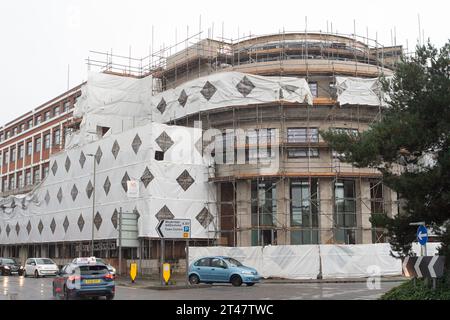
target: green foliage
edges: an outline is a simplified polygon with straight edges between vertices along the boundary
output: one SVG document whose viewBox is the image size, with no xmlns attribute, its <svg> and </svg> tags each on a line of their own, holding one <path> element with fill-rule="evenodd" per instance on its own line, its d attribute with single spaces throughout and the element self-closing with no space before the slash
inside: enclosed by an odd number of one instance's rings
<svg viewBox="0 0 450 320">
<path fill-rule="evenodd" d="M 400 198 L 406 200 L 403 213 L 392 219 L 388 218 L 381 222 L 387 227 L 393 249 L 401 255 L 409 254 L 410 243 L 414 238 L 415 228 L 408 225 L 411 221 L 425 221 L 428 225 L 441 226 L 450 219 L 450 40 L 439 50 L 429 44 L 417 48 L 415 57 L 404 58 L 395 71 L 392 82 L 382 77 L 381 81 L 385 92 L 390 92 L 389 107 L 384 109 L 381 120 L 373 124 L 370 129 L 357 135 L 327 131 L 320 133 L 329 144 L 331 148 L 344 155 L 342 160 L 351 163 L 357 167 L 376 167 L 383 175 L 384 183 L 399 194 Z M 446 233 L 441 235 L 444 242 L 442 253 L 450 254 L 450 227 Z M 402 174 L 398 174 L 398 168 L 403 168 Z"/>
<path fill-rule="evenodd" d="M 397 287 L 392 289 L 388 292 L 383 295 L 380 299 L 383 300 L 450 300 L 450 280 L 448 274 L 446 278 L 437 280 L 437 286 L 436 290 L 432 290 L 431 285 L 431 279 L 426 284 L 425 280 L 420 279 L 416 279 L 416 284 L 414 287 L 414 281 L 410 280 Z"/>
</svg>

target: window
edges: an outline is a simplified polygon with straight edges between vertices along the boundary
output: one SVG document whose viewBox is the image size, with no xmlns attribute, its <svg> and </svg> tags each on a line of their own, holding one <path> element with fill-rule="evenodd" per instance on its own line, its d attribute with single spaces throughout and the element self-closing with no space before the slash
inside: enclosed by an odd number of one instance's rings
<svg viewBox="0 0 450 320">
<path fill-rule="evenodd" d="M 40 169 L 39 167 L 35 167 L 33 171 L 34 175 L 33 180 L 34 178 L 34 182 L 35 184 L 39 182 L 40 182 Z"/>
<path fill-rule="evenodd" d="M 31 119 L 33 118 L 29 119 L 27 123 L 28 123 L 28 129 L 32 128 L 33 126 L 33 119 Z"/>
<path fill-rule="evenodd" d="M 16 187 L 16 183 L 15 176 L 13 175 L 11 176 L 10 177 L 10 184 L 9 188 L 10 190 L 14 190 Z"/>
<path fill-rule="evenodd" d="M 21 131 L 22 132 L 26 130 L 26 125 L 27 124 L 23 123 L 20 125 Z"/>
<path fill-rule="evenodd" d="M 251 190 L 252 195 L 251 199 L 252 207 L 252 213 L 251 220 L 252 226 L 256 227 L 260 230 L 252 230 L 252 245 L 262 245 L 275 244 L 276 234 L 272 228 L 275 224 L 276 220 L 277 206 L 277 186 L 275 182 L 269 181 L 260 182 L 256 181 L 252 181 Z"/>
<path fill-rule="evenodd" d="M 287 135 L 288 144 L 289 143 L 300 143 L 315 142 L 319 142 L 319 137 L 318 128 L 288 128 Z"/>
<path fill-rule="evenodd" d="M 37 153 L 35 152 L 40 152 L 41 150 L 41 138 L 39 137 L 40 138 L 36 138 L 35 141 L 35 148 L 34 152 Z"/>
<path fill-rule="evenodd" d="M 54 133 L 54 143 L 52 144 L 56 145 L 59 145 L 61 142 L 61 131 L 59 129 L 55 129 L 53 135 Z"/>
<path fill-rule="evenodd" d="M 26 144 L 27 148 L 27 156 L 31 156 L 32 154 L 32 141 L 28 141 Z"/>
<path fill-rule="evenodd" d="M 64 112 L 67 112 L 70 108 L 70 101 L 68 101 L 64 103 Z"/>
<path fill-rule="evenodd" d="M 44 114 L 44 121 L 48 121 L 51 117 L 51 113 L 50 111 L 46 111 Z"/>
<path fill-rule="evenodd" d="M 19 128 L 15 127 L 13 129 L 13 136 L 17 135 L 18 133 L 18 129 Z"/>
<path fill-rule="evenodd" d="M 42 117 L 41 115 L 37 115 L 35 118 L 35 125 L 39 125 L 42 121 Z"/>
<path fill-rule="evenodd" d="M 32 184 L 31 179 L 31 173 L 30 171 L 26 171 L 25 176 L 25 185 L 28 186 Z"/>
<path fill-rule="evenodd" d="M 335 204 L 334 217 L 337 228 L 336 235 L 336 241 L 347 244 L 355 244 L 356 241 L 355 237 L 356 217 L 355 181 L 351 180 L 338 180 L 335 184 Z"/>
<path fill-rule="evenodd" d="M 318 148 L 294 148 L 292 149 L 288 149 L 288 158 L 318 158 L 319 156 L 319 152 Z"/>
<path fill-rule="evenodd" d="M 54 109 L 54 115 L 57 116 L 60 114 L 60 107 L 58 106 L 57 105 Z"/>
<path fill-rule="evenodd" d="M 6 131 L 6 139 L 9 139 L 11 135 L 10 131 Z"/>
<path fill-rule="evenodd" d="M 211 267 L 220 268 L 227 268 L 227 265 L 225 261 L 219 258 L 212 258 L 211 263 Z"/>
<path fill-rule="evenodd" d="M 0 141 L 1 143 L 4 139 L 4 134 L 2 133 L 0 133 Z"/>
<path fill-rule="evenodd" d="M 4 150 L 3 161 L 4 165 L 7 165 L 9 162 L 9 152 L 7 149 L 5 152 Z"/>
<path fill-rule="evenodd" d="M 275 154 L 272 145 L 276 143 L 275 128 L 268 128 L 266 129 L 260 129 L 248 130 L 246 133 L 246 138 L 245 159 L 247 163 L 255 163 L 259 160 L 263 160 L 267 159 L 274 158 Z"/>
<path fill-rule="evenodd" d="M 2 188 L 3 192 L 6 192 L 9 188 L 8 180 L 7 178 L 3 180 L 2 183 Z"/>
<path fill-rule="evenodd" d="M 11 148 L 10 153 L 10 162 L 15 162 L 16 160 L 16 148 Z"/>
<path fill-rule="evenodd" d="M 19 188 L 23 188 L 24 186 L 24 178 L 22 173 L 18 173 L 18 180 Z"/>
<path fill-rule="evenodd" d="M 44 149 L 49 149 L 50 147 L 50 133 L 46 134 L 44 136 Z"/>
<path fill-rule="evenodd" d="M 43 173 L 42 177 L 45 178 L 48 176 L 49 172 L 49 166 L 47 165 L 48 166 L 44 166 L 43 169 Z"/>
<path fill-rule="evenodd" d="M 22 143 L 20 146 L 19 144 L 18 151 L 18 159 L 23 159 L 24 157 L 24 146 Z"/>
<path fill-rule="evenodd" d="M 316 82 L 310 82 L 308 83 L 312 96 L 314 97 L 318 97 L 318 83 Z"/>
<path fill-rule="evenodd" d="M 203 266 L 204 267 L 208 267 L 210 266 L 210 262 L 211 258 L 205 258 L 198 260 L 195 264 L 195 266 L 199 266 L 199 267 Z"/>
</svg>

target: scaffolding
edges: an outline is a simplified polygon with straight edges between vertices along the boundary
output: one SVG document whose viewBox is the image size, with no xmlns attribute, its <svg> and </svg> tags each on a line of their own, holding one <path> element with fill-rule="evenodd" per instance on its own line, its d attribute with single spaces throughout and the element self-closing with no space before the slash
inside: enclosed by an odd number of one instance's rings
<svg viewBox="0 0 450 320">
<path fill-rule="evenodd" d="M 316 140 L 308 138 L 300 142 L 288 141 L 289 128 L 346 128 L 363 131 L 382 117 L 383 107 L 341 106 L 336 101 L 335 76 L 376 77 L 391 72 L 401 55 L 405 54 L 401 46 L 394 45 L 386 47 L 368 36 L 349 35 L 318 31 L 305 31 L 300 32 L 281 31 L 277 34 L 240 37 L 234 39 L 216 38 L 211 34 L 202 40 L 202 31 L 189 36 L 189 29 L 185 39 L 172 45 L 150 53 L 146 57 L 138 59 L 131 57 L 131 47 L 129 57 L 93 51 L 88 59 L 88 68 L 98 68 L 103 72 L 141 78 L 150 75 L 159 80 L 159 85 L 154 88 L 154 94 L 172 88 L 190 80 L 218 72 L 234 71 L 269 76 L 300 76 L 315 84 L 314 105 L 286 103 L 281 96 L 279 103 L 231 107 L 224 111 L 201 111 L 197 114 L 174 120 L 169 124 L 193 126 L 195 121 L 201 121 L 204 130 L 215 128 L 236 132 L 242 128 L 254 130 L 274 129 L 278 130 L 278 139 L 267 144 L 267 148 L 276 148 L 279 152 L 279 168 L 275 174 L 260 174 L 259 145 L 239 145 L 237 136 L 232 137 L 235 150 L 244 148 L 247 153 L 256 148 L 257 159 L 256 164 L 232 165 L 214 165 L 214 176 L 211 180 L 217 187 L 217 200 L 207 206 L 216 205 L 219 219 L 211 237 L 218 240 L 216 244 L 236 246 L 243 245 L 290 244 L 294 234 L 309 232 L 310 242 L 301 239 L 300 243 L 367 243 L 369 233 L 372 242 L 385 241 L 383 231 L 372 227 L 368 221 L 371 214 L 396 214 L 397 197 L 384 185 L 379 192 L 379 187 L 382 183 L 382 175 L 375 169 L 357 168 L 342 162 L 318 135 Z M 292 182 L 301 181 L 308 185 L 307 193 L 300 210 L 309 212 L 309 225 L 294 223 L 292 191 Z M 338 183 L 351 180 L 353 187 L 347 190 L 350 196 L 336 197 Z M 291 156 L 291 151 L 297 149 L 306 150 L 306 157 L 296 158 Z M 354 204 L 351 214 L 339 210 L 343 203 Z M 354 220 L 348 225 L 344 222 L 348 215 Z M 343 231 L 345 238 L 337 239 Z M 276 199 L 265 196 L 271 193 Z M 261 191 L 259 186 L 269 186 Z M 176 51 L 180 46 L 185 46 L 182 50 Z"/>
</svg>

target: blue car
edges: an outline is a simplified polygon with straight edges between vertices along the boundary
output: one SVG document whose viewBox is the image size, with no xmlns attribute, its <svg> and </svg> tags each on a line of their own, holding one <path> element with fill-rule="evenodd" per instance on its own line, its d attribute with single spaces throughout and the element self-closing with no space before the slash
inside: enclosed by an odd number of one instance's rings
<svg viewBox="0 0 450 320">
<path fill-rule="evenodd" d="M 195 260 L 191 265 L 189 269 L 189 280 L 191 284 L 208 283 L 230 283 L 234 286 L 240 286 L 244 283 L 249 286 L 252 286 L 260 281 L 261 277 L 258 273 L 256 269 L 245 266 L 234 258 L 222 256 L 215 256 L 213 257 L 205 257 Z"/>
<path fill-rule="evenodd" d="M 101 263 L 94 262 L 96 263 L 82 264 L 71 263 L 66 265 L 57 273 L 56 277 L 53 281 L 53 296 L 62 298 L 66 300 L 81 297 L 88 297 L 97 298 L 104 295 L 108 301 L 114 299 L 115 291 L 115 285 L 114 276 L 108 270 L 107 266 Z"/>
</svg>

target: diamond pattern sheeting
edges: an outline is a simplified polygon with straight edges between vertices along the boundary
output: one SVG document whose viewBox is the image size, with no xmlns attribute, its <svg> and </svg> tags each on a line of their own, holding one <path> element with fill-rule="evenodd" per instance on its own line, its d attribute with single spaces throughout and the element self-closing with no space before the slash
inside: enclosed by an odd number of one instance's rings
<svg viewBox="0 0 450 320">
<path fill-rule="evenodd" d="M 67 216 L 66 216 L 63 223 L 63 227 L 66 234 L 68 229 L 68 228 L 70 224 Z"/>
<path fill-rule="evenodd" d="M 61 202 L 63 197 L 62 190 L 62 189 L 61 186 L 57 194 L 57 198 L 59 202 L 60 204 Z"/>
<path fill-rule="evenodd" d="M 11 230 L 9 224 L 7 224 L 6 231 L 8 238 Z"/>
<path fill-rule="evenodd" d="M 101 146 L 99 146 L 95 155 L 95 159 L 97 162 L 97 164 L 101 164 L 100 163 L 103 153 L 100 147 Z"/>
<path fill-rule="evenodd" d="M 79 162 L 81 166 L 81 168 L 84 168 L 84 165 L 86 161 L 86 157 L 84 153 L 83 154 L 83 150 L 80 154 Z"/>
<path fill-rule="evenodd" d="M 138 134 L 136 134 L 135 138 L 133 140 L 132 144 L 132 148 L 136 155 L 138 153 L 139 149 L 142 144 L 142 142 Z"/>
<path fill-rule="evenodd" d="M 148 167 L 147 166 L 140 180 L 142 181 L 145 187 L 146 189 L 150 183 L 154 178 L 153 174 L 150 171 Z"/>
<path fill-rule="evenodd" d="M 74 184 L 71 191 L 71 196 L 74 202 L 76 199 L 78 194 L 78 190 L 75 184 Z"/>
<path fill-rule="evenodd" d="M 118 140 L 115 140 L 111 151 L 115 159 L 117 159 L 118 154 L 120 150 L 120 146 L 117 141 Z"/>
<path fill-rule="evenodd" d="M 211 214 L 207 208 L 203 208 L 200 213 L 196 216 L 197 221 L 206 229 L 214 219 L 213 215 Z"/>
<path fill-rule="evenodd" d="M 166 152 L 174 143 L 173 141 L 168 134 L 164 131 L 165 132 L 162 132 L 160 136 L 155 140 L 156 142 L 163 152 Z"/>
<path fill-rule="evenodd" d="M 183 89 L 178 99 L 178 101 L 182 107 L 185 107 L 186 104 L 188 99 L 188 95 L 186 93 L 184 89 Z"/>
<path fill-rule="evenodd" d="M 99 229 L 101 225 L 103 220 L 99 212 L 97 212 L 94 219 L 94 224 L 97 230 L 99 230 Z"/>
<path fill-rule="evenodd" d="M 48 190 L 47 189 L 46 194 L 44 199 L 47 205 L 48 205 L 48 204 L 50 200 L 50 195 Z"/>
<path fill-rule="evenodd" d="M 126 193 L 128 191 L 127 182 L 128 181 L 130 181 L 130 178 L 127 172 L 125 172 L 125 174 L 121 182 L 123 188 Z"/>
<path fill-rule="evenodd" d="M 113 215 L 111 217 L 111 221 L 115 229 L 117 229 L 118 223 L 118 213 L 117 209 L 114 209 Z"/>
<path fill-rule="evenodd" d="M 55 160 L 51 168 L 53 175 L 55 176 L 57 172 L 58 168 L 57 161 Z"/>
<path fill-rule="evenodd" d="M 19 235 L 20 230 L 20 226 L 18 222 L 17 221 L 15 228 L 17 236 L 18 235 Z"/>
<path fill-rule="evenodd" d="M 56 227 L 56 222 L 54 218 L 53 218 L 50 225 L 50 228 L 52 232 L 52 234 L 54 234 Z"/>
<path fill-rule="evenodd" d="M 174 219 L 175 216 L 173 214 L 167 206 L 162 207 L 159 211 L 155 216 L 159 221 L 164 220 Z"/>
<path fill-rule="evenodd" d="M 84 228 L 85 222 L 81 213 L 80 215 L 77 222 L 80 232 L 82 232 L 83 228 Z"/>
<path fill-rule="evenodd" d="M 238 83 L 236 87 L 239 92 L 245 97 L 247 97 L 255 87 L 253 83 L 249 80 L 247 76 L 243 76 L 245 77 Z"/>
<path fill-rule="evenodd" d="M 104 183 L 103 187 L 106 195 L 108 195 L 109 191 L 110 191 L 111 185 L 109 178 L 110 177 L 107 177 Z"/>
<path fill-rule="evenodd" d="M 94 189 L 92 184 L 91 181 L 89 181 L 87 186 L 86 189 L 86 193 L 88 198 L 90 199 L 92 195 Z"/>
<path fill-rule="evenodd" d="M 30 233 L 32 228 L 31 223 L 31 221 L 29 220 L 26 228 L 28 236 Z"/>
<path fill-rule="evenodd" d="M 68 156 L 66 157 L 65 166 L 66 172 L 69 172 L 71 165 L 71 161 L 69 157 Z"/>
<path fill-rule="evenodd" d="M 163 97 L 157 106 L 157 108 L 160 112 L 162 114 L 165 112 L 167 104 L 164 98 Z"/>
<path fill-rule="evenodd" d="M 38 230 L 41 235 L 42 233 L 42 229 L 43 231 L 44 226 L 42 222 L 42 221 L 41 219 L 38 225 Z"/>
<path fill-rule="evenodd" d="M 207 81 L 205 85 L 201 91 L 201 93 L 204 97 L 205 99 L 209 101 L 213 96 L 216 92 L 217 90 L 215 86 L 213 85 L 208 81 Z"/>
<path fill-rule="evenodd" d="M 195 181 L 192 177 L 187 170 L 184 170 L 182 174 L 176 179 L 177 181 L 184 191 L 186 191 Z"/>
</svg>

